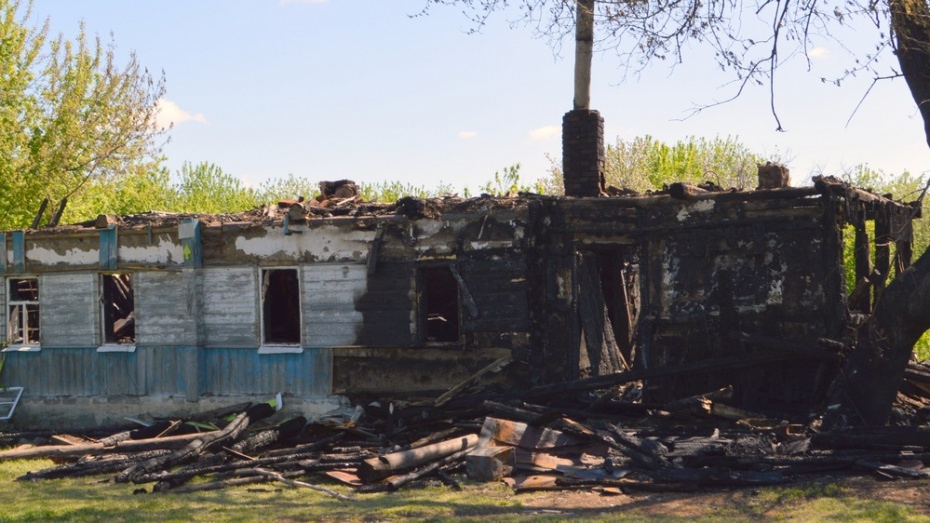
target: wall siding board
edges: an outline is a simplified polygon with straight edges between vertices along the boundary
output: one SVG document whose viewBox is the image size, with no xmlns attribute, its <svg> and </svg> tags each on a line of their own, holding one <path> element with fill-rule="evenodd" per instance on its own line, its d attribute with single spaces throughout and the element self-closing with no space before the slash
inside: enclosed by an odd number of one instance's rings
<svg viewBox="0 0 930 523">
<path fill-rule="evenodd" d="M 98 275 L 93 273 L 42 274 L 39 280 L 41 345 L 45 348 L 87 347 L 99 344 L 99 330 Z"/>
<path fill-rule="evenodd" d="M 282 354 L 260 355 L 253 350 L 210 348 L 203 350 L 204 388 L 214 395 L 264 394 L 270 396 L 278 392 L 296 396 L 325 396 L 330 394 L 332 375 L 332 355 L 330 349 L 306 349 L 300 354 Z"/>
<path fill-rule="evenodd" d="M 357 331 L 364 320 L 362 313 L 356 310 L 356 302 L 359 296 L 363 295 L 367 287 L 367 269 L 365 265 L 328 265 L 307 265 L 302 267 L 302 276 L 303 288 L 301 304 L 304 324 L 304 335 L 303 346 L 308 347 L 324 347 L 338 345 L 353 345 L 357 343 Z"/>
<path fill-rule="evenodd" d="M 147 370 L 145 378 L 146 389 L 149 394 L 177 396 L 182 395 L 186 389 L 186 384 L 184 372 L 185 356 L 180 347 L 168 346 L 147 346 L 140 349 L 145 356 Z"/>
<path fill-rule="evenodd" d="M 357 345 L 373 347 L 407 347 L 416 345 L 415 330 L 411 324 L 415 317 L 415 307 L 414 290 L 415 268 L 411 261 L 380 260 L 375 273 L 369 276 L 367 287 L 356 303 L 356 309 L 363 314 L 364 320 L 357 337 Z"/>
<path fill-rule="evenodd" d="M 160 345 L 183 346 L 198 346 L 198 317 L 197 278 L 192 270 L 158 272 L 150 271 L 136 273 L 136 325 L 137 345 L 148 346 Z"/>
<path fill-rule="evenodd" d="M 84 396 L 107 395 L 139 395 L 145 393 L 137 376 L 137 355 L 133 353 L 98 353 L 95 346 L 80 348 L 61 348 L 29 353 L 15 352 L 7 353 L 7 360 L 4 367 L 4 384 L 12 386 L 26 385 L 25 393 L 29 396 Z"/>
<path fill-rule="evenodd" d="M 2 312 L 3 322 L 2 327 L 0 327 L 0 339 L 5 343 L 7 342 L 9 315 L 6 299 L 6 293 L 9 286 L 9 280 L 6 278 L 0 278 L 1 285 L 0 286 L 0 301 L 3 305 L 3 314 Z M 6 244 L 0 241 L 0 248 L 5 250 Z M 0 263 L 5 263 L 5 256 L 0 261 Z"/>
<path fill-rule="evenodd" d="M 257 271 L 253 268 L 212 268 L 203 270 L 203 324 L 205 336 L 205 346 L 210 347 L 255 347 L 259 346 L 258 281 Z"/>
</svg>

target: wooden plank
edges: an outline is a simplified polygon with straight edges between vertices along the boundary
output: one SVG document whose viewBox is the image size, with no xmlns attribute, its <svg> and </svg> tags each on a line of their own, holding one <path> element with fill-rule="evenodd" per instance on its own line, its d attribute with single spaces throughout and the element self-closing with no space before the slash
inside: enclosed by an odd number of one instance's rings
<svg viewBox="0 0 930 523">
<path fill-rule="evenodd" d="M 258 289 L 257 271 L 253 268 L 207 268 L 202 270 L 203 286 L 203 313 L 202 317 L 205 341 L 205 345 L 211 347 L 255 347 L 259 346 Z"/>
<path fill-rule="evenodd" d="M 856 282 L 867 280 L 872 272 L 871 263 L 871 254 L 868 235 L 866 229 L 865 208 L 856 211 L 854 224 L 855 232 L 854 250 L 855 266 L 855 274 Z M 864 313 L 871 313 L 871 298 L 870 293 L 865 291 L 859 294 L 858 298 L 854 301 L 851 294 L 849 306 L 851 310 L 858 310 Z"/>
<path fill-rule="evenodd" d="M 450 389 L 435 400 L 434 405 L 440 406 L 463 390 L 474 381 L 486 374 L 490 372 L 496 372 L 512 361 L 512 356 L 508 355 L 501 358 L 493 362 L 480 370 L 468 378 Z"/>
<path fill-rule="evenodd" d="M 172 272 L 140 271 L 135 274 L 136 300 L 136 335 L 137 345 L 160 346 L 199 346 L 198 332 L 199 308 L 199 291 L 193 270 Z"/>
<path fill-rule="evenodd" d="M 118 229 L 114 227 L 99 230 L 99 269 L 104 270 L 114 270 L 117 268 L 118 254 Z"/>
<path fill-rule="evenodd" d="M 368 482 L 378 480 L 398 471 L 414 467 L 462 451 L 467 450 L 478 444 L 478 434 L 471 434 L 466 436 L 458 437 L 415 449 L 396 452 L 368 459 L 362 462 L 358 470 L 359 477 Z"/>
<path fill-rule="evenodd" d="M 348 265 L 321 264 L 303 267 L 304 292 L 302 296 L 302 311 L 304 323 L 304 344 L 313 347 L 322 347 L 338 345 L 353 345 L 357 343 L 356 331 L 364 320 L 363 314 L 356 310 L 356 300 L 367 288 L 367 267 L 363 265 Z"/>
<path fill-rule="evenodd" d="M 877 303 L 886 285 L 886 282 L 890 272 L 890 245 L 892 241 L 890 217 L 890 210 L 884 207 L 876 209 L 875 222 L 875 268 L 879 275 L 878 280 L 874 285 L 873 308 Z"/>
<path fill-rule="evenodd" d="M 100 305 L 98 301 L 98 274 L 83 272 L 81 273 L 66 273 L 44 274 L 39 277 L 40 293 L 41 335 L 43 346 L 49 348 L 84 347 L 96 347 L 99 343 L 99 323 Z"/>
<path fill-rule="evenodd" d="M 480 445 L 485 446 L 491 445 L 492 443 L 515 446 L 530 450 L 539 450 L 575 446 L 579 444 L 580 440 L 556 430 L 532 426 L 525 423 L 490 417 L 486 417 L 480 433 L 481 440 Z"/>
<path fill-rule="evenodd" d="M 49 198 L 44 198 L 40 205 L 38 210 L 30 227 L 30 229 L 37 229 L 47 207 L 49 203 Z"/>
<path fill-rule="evenodd" d="M 612 374 L 630 367 L 623 359 L 615 339 L 614 332 L 609 316 L 601 285 L 599 266 L 596 256 L 592 253 L 578 253 L 576 260 L 576 297 L 578 304 L 579 322 L 583 333 L 581 351 L 586 353 L 589 369 L 583 369 L 596 376 Z"/>
<path fill-rule="evenodd" d="M 24 231 L 14 231 L 10 234 L 12 235 L 13 267 L 13 272 L 19 274 L 25 273 L 25 236 Z"/>
<path fill-rule="evenodd" d="M 499 481 L 510 474 L 514 467 L 514 459 L 515 453 L 513 447 L 492 447 L 475 448 L 465 457 L 466 471 L 469 478 L 476 481 L 489 482 Z"/>
</svg>

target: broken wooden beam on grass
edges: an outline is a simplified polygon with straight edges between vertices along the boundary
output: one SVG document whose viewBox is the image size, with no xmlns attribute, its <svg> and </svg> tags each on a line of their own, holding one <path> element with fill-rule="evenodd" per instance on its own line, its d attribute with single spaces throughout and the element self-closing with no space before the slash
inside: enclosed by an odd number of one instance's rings
<svg viewBox="0 0 930 523">
<path fill-rule="evenodd" d="M 515 465 L 515 453 L 513 447 L 497 446 L 489 446 L 474 449 L 465 456 L 466 470 L 468 477 L 476 481 L 487 482 L 499 481 L 511 474 Z"/>
<path fill-rule="evenodd" d="M 478 444 L 478 434 L 470 434 L 465 436 L 454 438 L 420 448 L 392 453 L 365 460 L 359 467 L 358 474 L 361 479 L 366 482 L 373 482 L 384 478 L 398 471 L 411 468 L 431 461 L 439 459 L 454 453 L 470 449 Z"/>
<path fill-rule="evenodd" d="M 121 441 L 109 446 L 98 443 L 79 445 L 42 446 L 23 448 L 16 448 L 0 452 L 0 461 L 19 459 L 46 458 L 74 458 L 89 454 L 95 455 L 134 452 L 161 449 L 177 449 L 185 446 L 208 433 L 200 433 L 139 440 L 129 440 Z"/>
<path fill-rule="evenodd" d="M 460 460 L 470 451 L 469 447 L 436 460 L 421 468 L 405 474 L 389 477 L 380 483 L 368 485 L 364 485 L 358 488 L 359 492 L 374 492 L 391 491 L 396 490 L 404 485 L 434 472 L 445 466 Z"/>
<path fill-rule="evenodd" d="M 225 427 L 221 430 L 203 434 L 199 438 L 192 441 L 184 447 L 168 455 L 150 459 L 126 469 L 116 476 L 115 481 L 120 482 L 134 481 L 155 470 L 168 467 L 178 463 L 182 463 L 198 455 L 214 444 L 229 439 L 235 439 L 248 425 L 251 417 L 247 411 L 239 415 Z"/>
</svg>

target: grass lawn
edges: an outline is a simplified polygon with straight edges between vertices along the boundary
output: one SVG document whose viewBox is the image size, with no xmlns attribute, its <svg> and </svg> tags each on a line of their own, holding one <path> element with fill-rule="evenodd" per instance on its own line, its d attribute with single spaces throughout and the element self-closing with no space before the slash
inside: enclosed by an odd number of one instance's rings
<svg viewBox="0 0 930 523">
<path fill-rule="evenodd" d="M 0 522 L 42 521 L 169 522 L 205 521 L 215 523 L 230 521 L 369 521 L 428 520 L 551 521 L 570 519 L 624 521 L 726 521 L 772 519 L 787 521 L 930 521 L 917 511 L 919 501 L 930 492 L 930 483 L 908 481 L 909 501 L 880 501 L 885 495 L 859 487 L 833 483 L 816 483 L 789 487 L 693 494 L 638 494 L 609 497 L 588 490 L 516 494 L 501 484 L 466 484 L 463 492 L 440 486 L 405 489 L 396 493 L 358 495 L 348 488 L 327 483 L 328 487 L 355 498 L 353 502 L 341 501 L 315 491 L 271 483 L 189 494 L 151 494 L 151 485 L 145 485 L 146 494 L 133 494 L 141 486 L 111 482 L 112 475 L 74 479 L 18 483 L 14 478 L 28 471 L 53 465 L 49 460 L 25 460 L 0 463 Z"/>
</svg>

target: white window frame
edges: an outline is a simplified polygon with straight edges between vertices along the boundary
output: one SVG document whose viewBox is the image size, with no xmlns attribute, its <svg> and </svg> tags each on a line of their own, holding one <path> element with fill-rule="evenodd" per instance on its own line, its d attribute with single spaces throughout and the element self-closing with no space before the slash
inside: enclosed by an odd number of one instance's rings
<svg viewBox="0 0 930 523">
<path fill-rule="evenodd" d="M 3 352 L 37 352 L 41 350 L 41 294 L 36 301 L 26 300 L 12 300 L 11 285 L 13 281 L 30 280 L 35 280 L 37 290 L 40 285 L 40 279 L 34 275 L 20 275 L 6 278 L 4 282 L 6 286 L 6 306 L 5 310 L 6 326 L 6 340 L 9 346 L 3 349 Z M 11 325 L 11 308 L 15 306 L 27 307 L 29 305 L 35 305 L 38 309 L 38 317 L 40 333 L 40 340 L 34 343 L 24 343 L 12 344 L 13 335 Z M 20 329 L 28 330 L 28 311 L 22 317 L 23 324 L 19 325 Z"/>
<path fill-rule="evenodd" d="M 258 268 L 258 289 L 257 296 L 258 302 L 260 343 L 257 354 L 300 354 L 304 352 L 303 344 L 304 334 L 303 289 L 303 275 L 299 266 L 271 266 Z M 296 272 L 298 287 L 299 329 L 299 339 L 296 343 L 266 342 L 264 302 L 266 290 L 264 284 L 265 275 L 266 271 L 277 271 L 279 270 L 292 270 Z"/>
<path fill-rule="evenodd" d="M 105 288 L 104 280 L 107 276 L 127 274 L 130 276 L 133 290 L 133 312 L 136 308 L 135 291 L 135 273 L 129 272 L 104 272 L 98 274 L 98 295 L 99 311 L 100 342 L 97 348 L 97 352 L 101 353 L 118 352 L 131 353 L 136 351 L 136 342 L 129 343 L 107 342 L 105 304 L 104 300 Z"/>
</svg>

